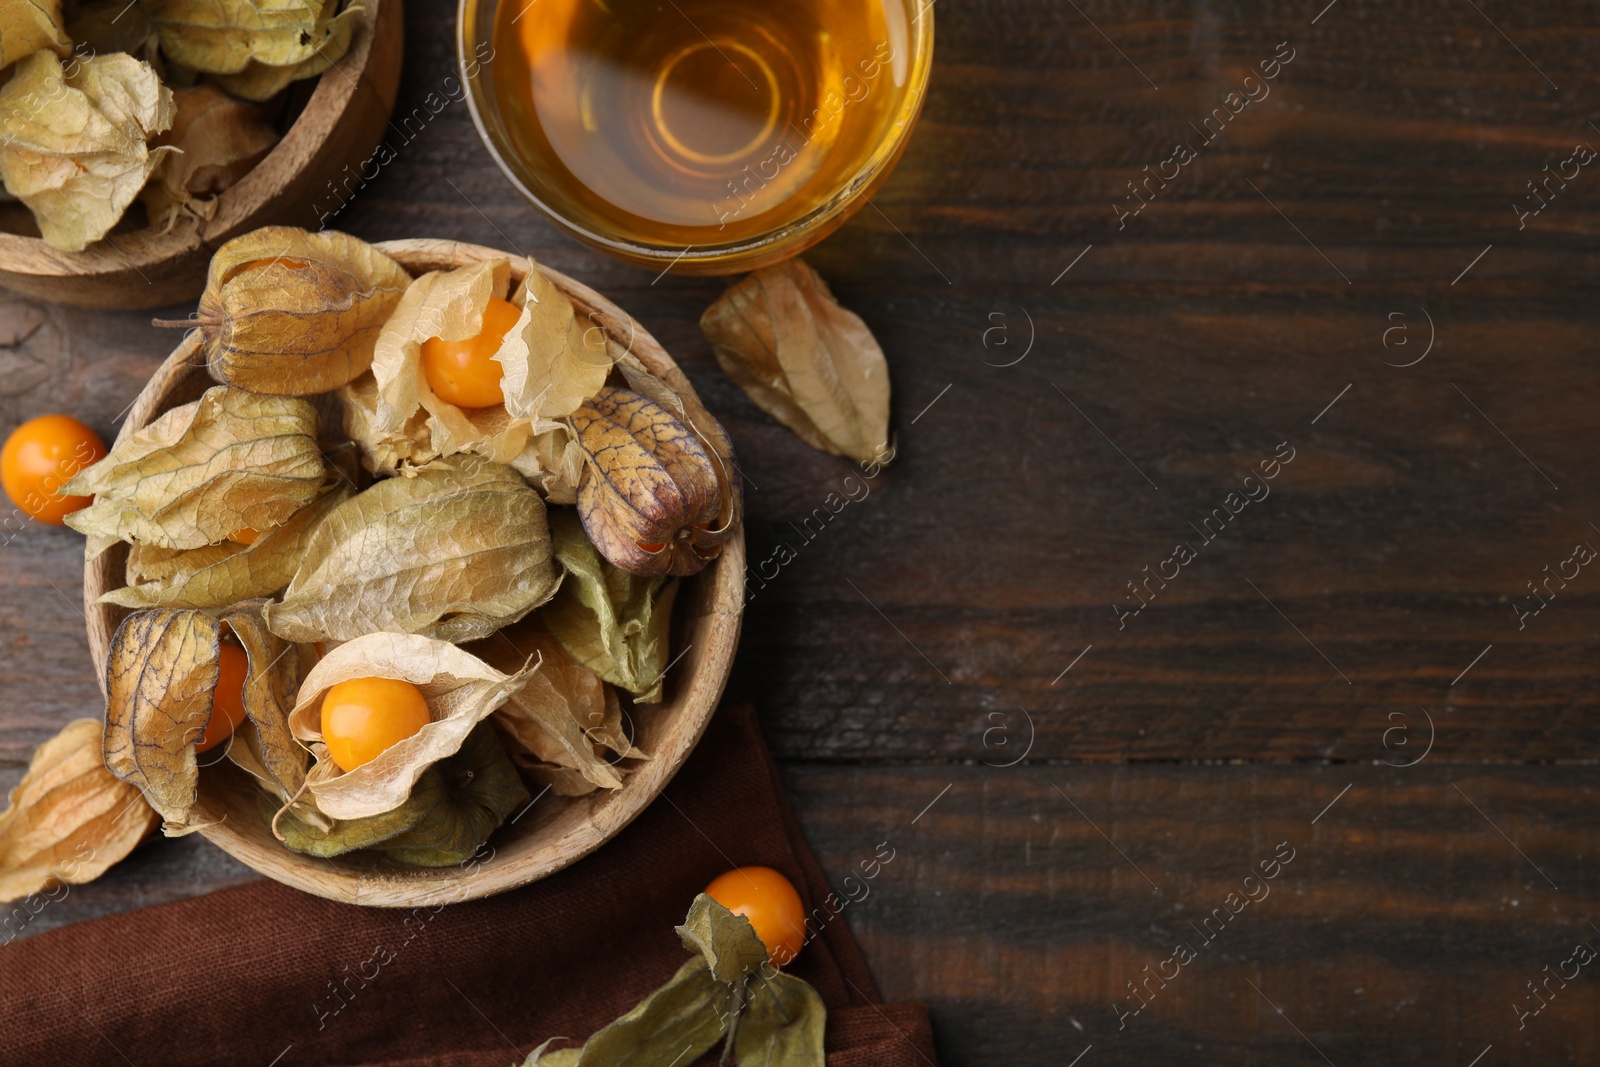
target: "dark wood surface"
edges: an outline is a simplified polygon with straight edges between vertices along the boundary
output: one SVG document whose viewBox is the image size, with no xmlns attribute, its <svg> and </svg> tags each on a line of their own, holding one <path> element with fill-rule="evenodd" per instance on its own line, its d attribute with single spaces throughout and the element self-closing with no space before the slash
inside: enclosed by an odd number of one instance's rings
<svg viewBox="0 0 1600 1067">
<path fill-rule="evenodd" d="M 1600 949 L 1594 762 L 1600 735 L 1600 569 L 1588 565 L 1519 629 L 1518 604 L 1583 541 L 1600 548 L 1596 346 L 1600 160 L 1586 166 L 1521 230 L 1514 206 L 1581 141 L 1600 149 L 1600 17 L 1583 3 L 1213 4 L 942 0 L 935 74 L 922 122 L 899 168 L 865 211 L 807 257 L 878 334 L 891 361 L 900 460 L 810 539 L 796 528 L 852 470 L 806 450 L 720 377 L 695 323 L 723 282 L 646 274 L 574 245 L 526 208 L 486 157 L 462 103 L 447 106 L 353 201 L 335 224 L 365 237 L 448 236 L 527 252 L 595 286 L 635 314 L 679 358 L 732 433 L 749 476 L 750 559 L 759 566 L 783 540 L 798 552 L 752 599 L 730 695 L 755 702 L 823 866 L 841 873 L 887 838 L 898 855 L 869 898 L 845 912 L 887 996 L 928 1001 L 946 1063 L 1057 1064 L 1170 1063 L 1589 1063 L 1600 1054 L 1595 977 L 1586 968 L 1533 1017 L 1528 989 L 1585 942 Z M 99 710 L 79 613 L 80 538 L 30 526 L 0 547 L 0 786 L 14 783 L 30 750 L 68 719 Z M 0 430 L 47 409 L 75 412 L 106 434 L 173 340 L 136 315 L 87 314 L 10 301 L 1 310 Z M 30 932 L 251 877 L 201 840 L 161 842 L 34 918 Z M 1121 1031 L 1113 1002 L 1162 959 L 1282 840 L 1297 858 Z M 401 110 L 410 111 L 452 72 L 449 2 L 412 0 Z M 1209 146 L 1192 129 L 1286 40 L 1295 57 Z M 1285 441 L 1295 457 L 1208 545 L 1193 529 Z M 1115 205 L 1183 139 L 1199 156 L 1119 230 Z M 1113 610 L 1182 541 L 1199 551 L 1136 617 Z"/>
</svg>

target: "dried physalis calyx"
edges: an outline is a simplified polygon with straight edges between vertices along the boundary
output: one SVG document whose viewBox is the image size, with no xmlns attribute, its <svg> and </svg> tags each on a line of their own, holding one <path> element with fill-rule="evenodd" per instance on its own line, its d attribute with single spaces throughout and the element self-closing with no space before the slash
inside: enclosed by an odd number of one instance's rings
<svg viewBox="0 0 1600 1067">
<path fill-rule="evenodd" d="M 356 820 L 392 811 L 405 803 L 429 766 L 459 750 L 473 729 L 523 685 L 536 666 L 526 663 L 507 675 L 453 644 L 414 634 L 372 633 L 336 647 L 312 668 L 301 687 L 289 721 L 293 734 L 317 759 L 306 780 L 310 794 L 321 813 L 336 820 Z M 344 683 L 368 683 L 394 681 L 425 704 L 425 722 L 348 768 L 341 766 L 330 747 L 337 741 L 324 733 L 329 724 L 323 699 Z M 383 694 L 393 687 L 370 687 Z"/>
<path fill-rule="evenodd" d="M 450 641 L 473 641 L 521 618 L 551 597 L 561 579 L 553 559 L 545 507 L 535 491 L 511 468 L 470 457 L 454 457 L 419 469 L 413 476 L 384 479 L 334 508 L 315 528 L 304 548 L 301 564 L 281 601 L 266 608 L 272 631 L 292 641 L 349 640 L 378 631 L 418 633 Z"/>
<path fill-rule="evenodd" d="M 279 140 L 277 133 L 257 106 L 232 97 L 214 86 L 204 84 L 175 91 L 176 115 L 173 126 L 154 143 L 176 147 L 181 153 L 168 159 L 140 196 L 148 208 L 151 226 L 162 232 L 169 231 L 180 219 L 209 220 L 217 210 L 217 197 L 244 177 Z"/>
<path fill-rule="evenodd" d="M 605 558 L 622 570 L 639 575 L 689 575 L 699 572 L 732 534 L 733 519 L 724 494 L 726 479 L 718 473 L 726 462 L 665 405 L 630 389 L 607 385 L 575 411 L 569 420 L 586 460 L 578 495 L 578 507 L 586 533 Z"/>
<path fill-rule="evenodd" d="M 225 90 L 250 101 L 267 99 L 293 81 L 321 73 L 342 58 L 348 48 L 361 4 L 342 0 L 139 0 L 140 7 L 151 23 L 166 57 L 180 66 L 214 75 Z"/>
<path fill-rule="evenodd" d="M 172 95 L 149 65 L 123 53 L 71 59 L 70 69 L 50 50 L 39 50 L 19 62 L 0 92 L 0 173 L 7 191 L 31 209 L 45 241 L 56 248 L 77 252 L 108 234 L 164 159 L 177 151 L 170 147 L 149 147 L 154 135 L 171 127 L 176 110 Z"/>
<path fill-rule="evenodd" d="M 882 350 L 861 318 L 838 304 L 825 283 L 809 266 L 797 258 L 757 271 L 730 288 L 701 318 L 701 327 L 725 372 L 762 408 L 814 448 L 862 461 L 880 460 L 889 453 L 888 434 L 890 386 L 888 368 Z"/>
<path fill-rule="evenodd" d="M 197 610 L 161 608 L 131 614 L 117 629 L 108 652 L 105 685 L 107 697 L 103 760 L 113 775 L 140 788 L 149 804 L 164 817 L 164 832 L 173 837 L 200 829 L 211 820 L 198 808 L 199 752 L 226 743 L 231 754 L 235 733 L 249 721 L 256 760 L 288 796 L 298 791 L 304 780 L 306 756 L 288 734 L 287 705 L 299 683 L 299 660 L 260 623 L 259 604 L 243 605 L 218 617 Z"/>
<path fill-rule="evenodd" d="M 278 594 L 289 584 L 300 565 L 312 532 L 326 515 L 350 496 L 354 489 L 345 477 L 336 476 L 321 497 L 295 512 L 280 525 L 261 531 L 246 529 L 234 531 L 225 542 L 189 550 L 168 549 L 140 542 L 130 548 L 126 569 L 127 584 L 103 594 L 97 602 L 132 608 L 156 607 L 217 608 Z"/>
<path fill-rule="evenodd" d="M 663 674 L 668 663 L 671 612 L 679 582 L 664 575 L 636 576 L 617 568 L 599 555 L 570 508 L 551 509 L 551 526 L 555 557 L 566 574 L 555 597 L 541 609 L 540 618 L 574 661 L 606 682 L 629 691 L 638 703 L 650 703 L 662 700 Z"/>
<path fill-rule="evenodd" d="M 5 67 L 41 49 L 47 49 L 63 57 L 72 52 L 72 42 L 63 30 L 61 4 L 60 0 L 33 0 L 33 2 L 15 2 L 0 4 L 0 68 Z"/>
<path fill-rule="evenodd" d="M 371 364 L 377 335 L 411 281 L 402 266 L 364 242 L 334 230 L 312 233 L 292 227 L 265 227 L 225 243 L 213 256 L 197 320 L 164 324 L 201 327 L 209 373 L 219 381 L 260 393 L 299 396 L 329 391 L 361 375 Z"/>
<path fill-rule="evenodd" d="M 159 817 L 134 788 L 108 772 L 101 754 L 101 725 L 98 719 L 81 719 L 72 723 L 37 749 L 21 782 L 11 792 L 7 809 L 0 816 L 0 901 L 13 901 L 57 886 L 90 882 L 123 858 L 158 825 Z"/>
<path fill-rule="evenodd" d="M 322 493 L 328 471 L 316 441 L 318 422 L 315 410 L 303 399 L 262 395 L 218 385 L 208 390 L 199 400 L 173 409 L 115 445 L 105 459 L 79 472 L 61 491 L 69 495 L 95 495 L 95 503 L 68 516 L 68 525 L 87 535 L 87 558 L 94 558 L 119 539 L 167 549 L 195 549 L 225 541 L 241 530 L 266 531 L 281 524 Z"/>
</svg>

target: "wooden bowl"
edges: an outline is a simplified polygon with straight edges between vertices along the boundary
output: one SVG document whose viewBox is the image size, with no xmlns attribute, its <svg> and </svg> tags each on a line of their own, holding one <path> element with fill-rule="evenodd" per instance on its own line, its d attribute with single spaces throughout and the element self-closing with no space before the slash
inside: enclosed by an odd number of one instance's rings
<svg viewBox="0 0 1600 1067">
<path fill-rule="evenodd" d="M 208 265 L 215 248 L 237 235 L 266 225 L 283 224 L 315 229 L 343 204 L 345 169 L 357 177 L 384 137 L 398 90 L 403 39 L 402 0 L 362 0 L 363 11 L 346 55 L 319 78 L 305 107 L 270 153 L 239 182 L 218 196 L 216 215 L 199 226 L 182 220 L 165 235 L 151 228 L 112 235 L 76 253 L 54 248 L 39 238 L 0 231 L 0 286 L 45 301 L 101 308 L 146 309 L 196 300 L 203 287 Z"/>
<path fill-rule="evenodd" d="M 742 527 L 715 561 L 686 583 L 677 600 L 671 640 L 680 657 L 667 679 L 666 701 L 634 712 L 636 743 L 649 755 L 616 791 L 601 790 L 582 798 L 546 797 L 490 837 L 493 856 L 470 867 L 411 868 L 374 854 L 352 853 L 329 861 L 294 853 L 275 840 L 257 808 L 258 788 L 247 774 L 226 759 L 202 769 L 198 785 L 201 814 L 218 822 L 200 832 L 230 855 L 273 879 L 329 899 L 364 905 L 406 907 L 461 901 L 490 895 L 542 878 L 587 855 L 628 824 L 662 791 L 699 739 L 718 702 L 730 670 L 740 627 L 744 595 L 745 549 Z M 137 398 L 118 435 L 118 443 L 174 406 L 193 401 L 215 383 L 203 366 L 197 332 L 192 332 L 163 364 Z M 593 290 L 554 270 L 540 268 L 573 302 L 580 316 L 596 311 L 611 336 L 678 392 L 693 395 L 692 386 L 663 347 L 629 316 Z M 119 544 L 85 566 L 84 590 L 90 651 L 104 691 L 108 645 L 127 609 L 95 603 L 102 594 L 125 584 L 126 546 Z M 403 240 L 376 245 L 416 275 L 509 255 L 489 248 L 439 240 Z M 526 276 L 528 260 L 510 255 L 514 282 Z"/>
</svg>

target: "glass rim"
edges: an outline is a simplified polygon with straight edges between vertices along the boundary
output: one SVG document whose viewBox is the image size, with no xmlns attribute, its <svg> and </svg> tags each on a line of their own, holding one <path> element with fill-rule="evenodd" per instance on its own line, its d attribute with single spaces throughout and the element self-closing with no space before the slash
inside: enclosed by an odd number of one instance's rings
<svg viewBox="0 0 1600 1067">
<path fill-rule="evenodd" d="M 496 165 L 522 196 L 567 233 L 585 243 L 633 262 L 668 267 L 682 263 L 717 263 L 748 259 L 822 229 L 854 208 L 895 164 L 919 117 L 931 71 L 933 44 L 933 3 L 925 3 L 910 20 L 911 62 L 908 72 L 906 96 L 894 118 L 891 136 L 885 138 L 849 179 L 842 182 L 830 196 L 800 216 L 747 239 L 684 246 L 627 239 L 585 224 L 541 197 L 523 179 L 512 162 L 527 163 L 502 142 L 497 126 L 502 125 L 492 89 L 486 92 L 479 83 L 494 61 L 493 52 L 487 61 L 477 60 L 468 27 L 475 28 L 481 9 L 488 8 L 491 20 L 501 0 L 459 0 L 456 24 L 457 63 L 473 124 Z M 477 76 L 468 76 L 469 62 L 478 64 Z M 917 0 L 900 0 L 909 9 Z M 746 269 L 734 265 L 727 273 Z"/>
</svg>

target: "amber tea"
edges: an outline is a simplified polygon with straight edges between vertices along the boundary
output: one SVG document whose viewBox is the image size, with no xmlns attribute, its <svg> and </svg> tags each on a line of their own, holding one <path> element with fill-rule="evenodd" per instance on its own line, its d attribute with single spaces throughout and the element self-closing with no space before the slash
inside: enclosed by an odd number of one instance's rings
<svg viewBox="0 0 1600 1067">
<path fill-rule="evenodd" d="M 499 4 L 493 32 L 495 90 L 508 136 L 541 179 L 540 196 L 564 214 L 596 218 L 617 237 L 648 244 L 722 245 L 765 234 L 800 219 L 848 185 L 896 130 L 910 86 L 912 12 L 902 0 L 513 0 Z"/>
</svg>

